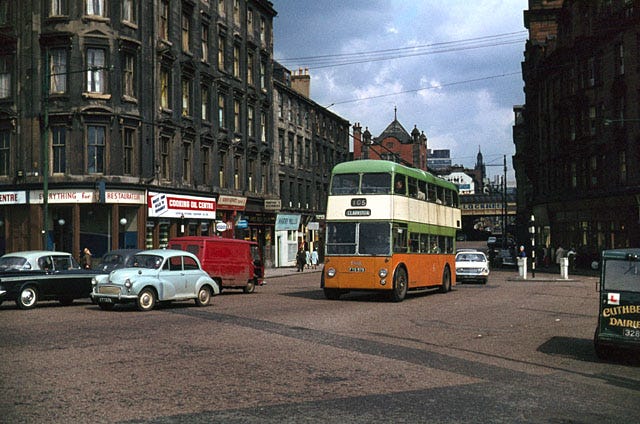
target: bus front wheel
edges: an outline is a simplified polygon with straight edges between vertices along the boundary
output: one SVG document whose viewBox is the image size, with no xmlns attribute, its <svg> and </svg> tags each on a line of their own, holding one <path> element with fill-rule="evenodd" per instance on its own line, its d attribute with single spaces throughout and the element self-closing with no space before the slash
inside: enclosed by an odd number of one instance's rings
<svg viewBox="0 0 640 424">
<path fill-rule="evenodd" d="M 440 292 L 442 293 L 446 293 L 451 290 L 451 272 L 449 268 L 445 267 L 442 278 L 442 284 L 440 288 Z"/>
<path fill-rule="evenodd" d="M 394 279 L 394 285 L 393 289 L 391 293 L 391 297 L 392 301 L 397 302 L 402 302 L 405 298 L 407 293 L 407 289 L 408 281 L 406 270 L 403 268 L 398 268 L 395 274 Z"/>
</svg>

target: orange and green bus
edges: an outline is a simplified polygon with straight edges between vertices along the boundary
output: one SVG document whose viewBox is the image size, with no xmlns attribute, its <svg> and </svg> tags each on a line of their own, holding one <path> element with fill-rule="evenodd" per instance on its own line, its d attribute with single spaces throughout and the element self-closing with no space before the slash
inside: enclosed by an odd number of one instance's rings
<svg viewBox="0 0 640 424">
<path fill-rule="evenodd" d="M 409 291 L 439 290 L 447 293 L 455 282 L 455 235 L 461 224 L 461 214 L 458 203 L 458 192 L 456 186 L 427 172 L 385 160 L 357 160 L 336 165 L 332 171 L 326 214 L 325 264 L 320 284 L 327 299 L 337 299 L 343 294 L 356 290 L 386 291 L 393 301 L 401 302 Z"/>
</svg>

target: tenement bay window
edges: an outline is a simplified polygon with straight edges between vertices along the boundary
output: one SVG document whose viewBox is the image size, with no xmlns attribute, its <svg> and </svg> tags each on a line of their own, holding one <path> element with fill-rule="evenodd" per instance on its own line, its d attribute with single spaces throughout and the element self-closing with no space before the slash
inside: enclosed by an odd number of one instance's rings
<svg viewBox="0 0 640 424">
<path fill-rule="evenodd" d="M 106 135 L 106 128 L 103 126 L 88 125 L 87 130 L 87 173 L 105 173 L 105 157 Z"/>
<path fill-rule="evenodd" d="M 106 74 L 105 63 L 105 51 L 102 49 L 91 48 L 87 50 L 87 56 L 86 60 L 87 64 L 87 92 L 92 93 L 105 93 L 105 78 Z"/>
</svg>

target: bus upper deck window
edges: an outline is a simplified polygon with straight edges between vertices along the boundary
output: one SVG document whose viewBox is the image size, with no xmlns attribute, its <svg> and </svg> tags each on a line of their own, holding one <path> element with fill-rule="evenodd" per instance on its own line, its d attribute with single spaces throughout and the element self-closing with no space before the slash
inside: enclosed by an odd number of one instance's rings
<svg viewBox="0 0 640 424">
<path fill-rule="evenodd" d="M 358 190 L 359 174 L 338 174 L 333 177 L 331 189 L 331 194 L 337 194 L 335 195 L 346 194 L 357 194 Z"/>
<path fill-rule="evenodd" d="M 394 191 L 395 194 L 399 194 L 403 195 L 407 192 L 406 191 L 405 177 L 401 175 L 397 175 L 395 178 Z"/>
<path fill-rule="evenodd" d="M 387 173 L 367 173 L 362 175 L 361 190 L 361 194 L 389 194 L 391 191 L 391 175 Z"/>
</svg>

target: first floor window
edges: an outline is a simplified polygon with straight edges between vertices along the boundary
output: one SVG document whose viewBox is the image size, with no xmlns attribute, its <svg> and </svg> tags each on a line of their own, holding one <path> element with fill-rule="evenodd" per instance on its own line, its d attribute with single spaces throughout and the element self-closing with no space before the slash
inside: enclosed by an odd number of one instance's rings
<svg viewBox="0 0 640 424">
<path fill-rule="evenodd" d="M 7 176 L 10 172 L 10 131 L 7 129 L 0 129 L 0 175 Z"/>
<path fill-rule="evenodd" d="M 134 128 L 124 128 L 123 147 L 123 175 L 133 175 L 134 151 L 134 143 L 136 132 Z"/>
<path fill-rule="evenodd" d="M 183 142 L 183 181 L 187 183 L 191 181 L 191 170 L 192 158 L 191 160 L 192 152 L 192 142 Z"/>
<path fill-rule="evenodd" d="M 49 16 L 62 16 L 66 15 L 66 9 L 65 4 L 66 0 L 51 0 L 50 3 L 50 7 Z"/>
<path fill-rule="evenodd" d="M 160 170 L 161 174 L 161 178 L 166 179 L 170 179 L 170 155 L 171 141 L 170 137 L 166 136 L 162 136 L 160 142 L 161 169 Z"/>
<path fill-rule="evenodd" d="M 225 97 L 223 94 L 219 94 L 218 97 L 218 120 L 219 128 L 226 128 L 225 106 Z"/>
<path fill-rule="evenodd" d="M 209 185 L 211 183 L 210 178 L 211 178 L 210 165 L 210 155 L 211 149 L 207 146 L 201 147 L 201 157 L 202 175 L 203 181 L 205 185 Z"/>
<path fill-rule="evenodd" d="M 225 178 L 226 162 L 226 155 L 224 152 L 220 152 L 219 155 L 219 187 L 224 188 L 226 187 L 225 181 L 226 177 Z"/>
<path fill-rule="evenodd" d="M 52 167 L 51 171 L 55 174 L 61 174 L 66 172 L 66 127 L 55 126 L 51 128 L 52 146 Z"/>
<path fill-rule="evenodd" d="M 106 128 L 103 126 L 88 126 L 87 131 L 87 173 L 104 173 L 106 136 Z"/>
</svg>

